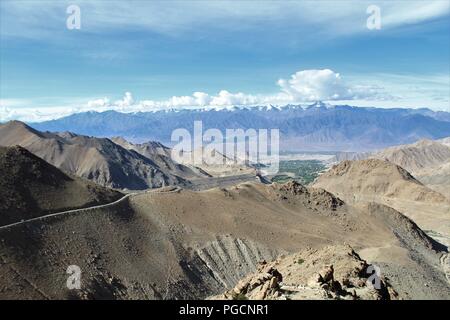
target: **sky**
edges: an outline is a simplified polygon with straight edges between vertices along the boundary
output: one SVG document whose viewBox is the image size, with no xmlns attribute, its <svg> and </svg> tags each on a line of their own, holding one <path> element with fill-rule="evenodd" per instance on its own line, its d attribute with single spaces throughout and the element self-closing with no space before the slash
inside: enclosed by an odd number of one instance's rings
<svg viewBox="0 0 450 320">
<path fill-rule="evenodd" d="M 335 104 L 347 104 L 359 106 L 428 108 L 450 112 L 450 0 L 407 1 L 403 0 L 375 1 L 314 0 L 308 1 L 205 1 L 132 1 L 98 0 L 80 1 L 0 0 L 0 120 L 42 121 L 69 115 L 76 112 L 115 110 L 124 112 L 149 111 L 171 108 L 220 108 L 232 105 L 283 105 L 293 103 L 306 104 L 319 100 Z M 71 5 L 79 7 L 79 29 L 74 28 L 76 13 Z"/>
</svg>

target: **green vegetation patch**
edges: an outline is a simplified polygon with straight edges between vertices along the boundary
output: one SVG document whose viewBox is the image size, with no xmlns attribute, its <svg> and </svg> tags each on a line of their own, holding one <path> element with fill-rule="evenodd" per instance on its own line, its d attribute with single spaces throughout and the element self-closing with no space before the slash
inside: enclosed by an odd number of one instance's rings
<svg viewBox="0 0 450 320">
<path fill-rule="evenodd" d="M 288 160 L 284 161 L 280 161 L 279 174 L 272 178 L 272 181 L 280 183 L 284 183 L 293 180 L 297 181 L 302 184 L 306 185 L 314 181 L 318 177 L 319 173 L 326 169 L 326 167 L 321 161 L 317 160 Z"/>
</svg>

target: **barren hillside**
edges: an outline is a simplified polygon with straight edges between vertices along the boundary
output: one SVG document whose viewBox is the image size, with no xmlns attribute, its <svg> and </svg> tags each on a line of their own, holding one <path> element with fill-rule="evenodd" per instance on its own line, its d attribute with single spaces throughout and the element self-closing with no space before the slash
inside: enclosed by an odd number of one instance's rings
<svg viewBox="0 0 450 320">
<path fill-rule="evenodd" d="M 36 155 L 64 171 L 93 181 L 101 185 L 116 188 L 124 188 L 137 190 L 176 184 L 185 185 L 190 183 L 165 168 L 160 167 L 156 162 L 134 151 L 128 150 L 105 138 L 98 138 L 78 135 L 68 132 L 61 133 L 39 132 L 19 121 L 12 121 L 0 126 L 0 145 L 5 146 L 19 145 Z"/>
<path fill-rule="evenodd" d="M 249 183 L 224 189 L 218 188 L 199 192 L 174 189 L 163 189 L 132 196 L 128 200 L 113 207 L 53 218 L 0 230 L 0 255 L 3 265 L 0 269 L 0 298 L 105 298 L 122 299 L 145 298 L 156 299 L 179 298 L 206 298 L 232 288 L 246 275 L 255 271 L 260 260 L 273 261 L 281 254 L 300 252 L 308 248 L 319 249 L 330 245 L 348 243 L 358 252 L 365 253 L 360 257 L 379 266 L 401 298 L 448 298 L 449 286 L 439 261 L 442 248 L 419 229 L 414 223 L 394 210 L 381 205 L 349 206 L 325 190 L 306 188 L 296 183 L 268 185 Z M 69 291 L 65 285 L 68 276 L 65 272 L 69 265 L 78 265 L 82 271 L 82 291 Z"/>
<path fill-rule="evenodd" d="M 126 149 L 135 151 L 145 157 L 151 159 L 161 168 L 173 174 L 188 180 L 192 180 L 210 177 L 210 175 L 198 167 L 179 164 L 172 160 L 171 149 L 158 142 L 152 141 L 140 144 L 133 144 L 120 137 L 115 137 L 110 140 Z"/>
<path fill-rule="evenodd" d="M 17 145 L 16 147 L 0 147 L 0 226 L 8 224 L 54 212 L 112 202 L 123 196 L 119 192 L 98 186 L 93 183 L 68 175 Z"/>
<path fill-rule="evenodd" d="M 423 139 L 413 144 L 396 146 L 373 153 L 367 153 L 351 154 L 349 160 L 360 160 L 369 158 L 373 158 L 382 160 L 386 160 L 403 168 L 409 172 L 417 179 L 430 188 L 441 193 L 450 199 L 450 145 L 448 142 L 450 138 L 435 140 L 437 141 Z M 337 157 L 338 159 L 344 157 Z"/>
<path fill-rule="evenodd" d="M 397 146 L 386 149 L 375 154 L 371 157 L 387 160 L 400 166 L 408 171 L 415 176 L 420 175 L 422 170 L 430 169 L 441 165 L 444 163 L 450 162 L 450 147 L 439 141 L 425 140 L 421 140 L 413 144 Z"/>
<path fill-rule="evenodd" d="M 404 169 L 390 162 L 376 159 L 354 161 L 345 161 L 334 166 L 315 181 L 314 186 L 323 188 L 335 194 L 349 203 L 379 202 L 395 208 L 414 220 L 422 229 L 433 231 L 437 238 L 449 245 L 450 235 L 450 201 L 441 194 L 425 186 Z"/>
</svg>

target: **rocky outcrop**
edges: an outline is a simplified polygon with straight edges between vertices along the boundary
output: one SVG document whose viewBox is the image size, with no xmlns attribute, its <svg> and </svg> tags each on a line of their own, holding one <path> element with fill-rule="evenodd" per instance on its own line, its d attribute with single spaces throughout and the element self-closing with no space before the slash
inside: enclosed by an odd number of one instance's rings
<svg viewBox="0 0 450 320">
<path fill-rule="evenodd" d="M 278 259 L 270 263 L 263 261 L 258 267 L 257 271 L 241 280 L 235 287 L 221 295 L 213 297 L 212 299 L 239 300 L 247 299 L 254 300 L 291 300 L 340 299 L 353 300 L 357 299 L 376 300 L 397 299 L 397 293 L 390 285 L 387 279 L 376 274 L 377 266 L 370 267 L 368 263 L 359 257 L 350 246 L 343 246 L 337 245 L 324 248 L 320 250 L 308 249 L 303 252 Z"/>
<path fill-rule="evenodd" d="M 317 208 L 328 210 L 335 211 L 345 203 L 342 200 L 335 196 L 331 193 L 321 188 L 312 188 L 306 187 L 299 183 L 295 181 L 290 181 L 283 184 L 274 184 L 274 188 L 277 192 L 278 197 L 280 200 L 295 199 L 299 200 L 305 205 L 312 209 Z"/>
</svg>

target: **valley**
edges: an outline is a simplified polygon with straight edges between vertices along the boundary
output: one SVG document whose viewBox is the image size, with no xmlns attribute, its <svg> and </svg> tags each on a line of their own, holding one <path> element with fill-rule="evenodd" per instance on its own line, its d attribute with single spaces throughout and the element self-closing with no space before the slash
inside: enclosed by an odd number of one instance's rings
<svg viewBox="0 0 450 320">
<path fill-rule="evenodd" d="M 12 145 L 17 142 L 24 147 L 4 146 L 4 177 L 14 168 L 13 178 L 27 177 L 30 182 L 17 189 L 18 181 L 2 179 L 2 203 L 10 206 L 1 209 L 0 244 L 0 299 L 19 299 L 326 299 L 448 299 L 449 288 L 447 258 L 450 202 L 444 195 L 424 185 L 398 164 L 376 158 L 338 161 L 336 152 L 292 152 L 281 155 L 279 177 L 260 176 L 256 167 L 240 164 L 225 168 L 174 163 L 170 157 L 170 148 L 155 142 L 135 144 L 120 138 L 100 139 L 69 133 L 39 132 L 18 122 L 0 126 L 0 143 Z M 75 147 L 86 152 L 100 152 L 106 161 L 140 161 L 135 164 L 147 164 L 174 180 L 161 180 L 157 174 L 147 182 L 154 187 L 131 190 L 113 177 L 104 187 L 97 186 L 90 176 L 67 166 L 63 150 Z M 77 182 L 110 197 L 80 204 L 71 188 L 61 187 L 59 180 Z M 82 289 L 74 291 L 65 288 L 66 268 L 76 264 L 82 271 Z M 437 156 L 432 164 L 422 157 L 414 158 L 422 173 L 446 162 L 446 157 Z M 375 288 L 367 283 L 369 266 L 380 268 L 382 288 Z M 60 198 L 67 202 L 63 207 L 44 192 L 68 192 Z M 332 276 L 321 273 L 331 264 Z M 339 265 L 342 257 L 354 257 Z M 115 191 L 106 187 L 121 184 Z M 447 151 L 439 145 L 440 155 Z M 25 204 L 14 209 L 19 203 L 22 198 Z M 36 199 L 28 203 L 30 194 Z"/>
<path fill-rule="evenodd" d="M 359 0 L 321 1 L 312 0 L 266 1 L 229 0 L 211 1 L 0 0 L 0 303 L 11 308 L 2 312 L 14 317 L 43 305 L 59 316 L 53 304 L 63 304 L 64 313 L 87 315 L 85 305 L 99 307 L 102 317 L 126 317 L 141 310 L 146 317 L 182 318 L 303 318 L 308 312 L 326 317 L 404 314 L 415 307 L 447 314 L 450 291 L 450 0 L 363 1 Z M 127 311 L 126 300 L 140 300 Z M 427 306 L 415 300 L 440 300 Z"/>
</svg>

